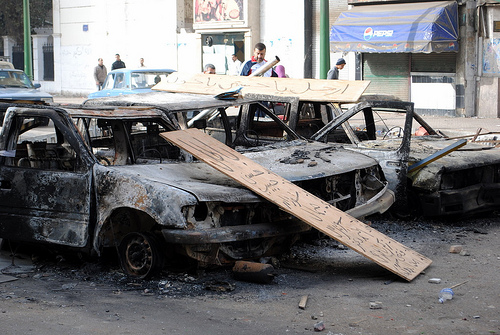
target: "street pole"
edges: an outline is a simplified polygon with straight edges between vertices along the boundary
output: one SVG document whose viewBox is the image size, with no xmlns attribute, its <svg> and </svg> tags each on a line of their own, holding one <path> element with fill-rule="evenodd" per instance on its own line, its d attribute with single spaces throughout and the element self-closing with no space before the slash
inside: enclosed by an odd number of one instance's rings
<svg viewBox="0 0 500 335">
<path fill-rule="evenodd" d="M 327 73 L 330 68 L 330 52 L 329 29 L 329 0 L 321 0 L 320 3 L 320 79 L 327 79 Z"/>
<path fill-rule="evenodd" d="M 23 13 L 24 35 L 24 70 L 28 77 L 32 78 L 33 80 L 32 61 L 31 35 L 30 19 L 29 0 L 23 0 Z"/>
</svg>

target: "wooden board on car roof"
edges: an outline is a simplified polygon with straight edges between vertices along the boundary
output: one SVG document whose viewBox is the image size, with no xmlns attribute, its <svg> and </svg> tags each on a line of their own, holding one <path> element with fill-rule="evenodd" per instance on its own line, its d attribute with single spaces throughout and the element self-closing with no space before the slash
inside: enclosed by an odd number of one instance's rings
<svg viewBox="0 0 500 335">
<path fill-rule="evenodd" d="M 353 103 L 357 102 L 368 86 L 370 82 L 366 81 L 329 80 L 311 79 L 302 79 L 267 77 L 255 77 L 201 74 L 185 74 L 174 72 L 152 88 L 156 90 L 181 93 L 208 94 L 215 95 L 238 88 L 242 85 L 241 95 L 244 96 L 249 93 L 282 96 L 297 96 L 300 100 L 309 101 L 347 103 Z"/>
</svg>

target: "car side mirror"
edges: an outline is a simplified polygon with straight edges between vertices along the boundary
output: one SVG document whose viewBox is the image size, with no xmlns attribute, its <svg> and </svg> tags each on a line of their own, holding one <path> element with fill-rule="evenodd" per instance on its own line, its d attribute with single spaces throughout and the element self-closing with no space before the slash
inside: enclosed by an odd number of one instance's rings
<svg viewBox="0 0 500 335">
<path fill-rule="evenodd" d="M 37 89 L 41 87 L 41 84 L 37 83 L 33 85 L 35 89 Z"/>
</svg>

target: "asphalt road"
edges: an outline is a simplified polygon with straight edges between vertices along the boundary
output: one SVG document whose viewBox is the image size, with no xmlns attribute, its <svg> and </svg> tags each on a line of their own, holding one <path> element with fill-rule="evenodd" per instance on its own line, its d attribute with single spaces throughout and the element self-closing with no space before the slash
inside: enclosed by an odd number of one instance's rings
<svg viewBox="0 0 500 335">
<path fill-rule="evenodd" d="M 268 284 L 249 283 L 235 280 L 230 269 L 203 270 L 187 269 L 179 272 L 165 271 L 161 276 L 148 281 L 137 281 L 126 278 L 115 263 L 80 262 L 74 255 L 53 252 L 45 256 L 35 253 L 32 262 L 30 254 L 18 254 L 13 267 L 7 251 L 0 252 L 0 267 L 4 276 L 14 280 L 0 283 L 0 327 L 2 335 L 25 334 L 51 335 L 56 334 L 241 334 L 316 334 L 315 327 L 324 326 L 323 334 L 454 334 L 500 334 L 499 302 L 500 286 L 498 275 L 500 264 L 500 216 L 493 216 L 445 223 L 427 220 L 406 222 L 383 219 L 372 220 L 372 227 L 430 258 L 433 262 L 425 271 L 410 282 L 405 281 L 351 250 L 347 249 L 330 239 L 319 239 L 309 243 L 300 243 L 279 260 L 274 280 Z M 454 298 L 442 304 L 438 301 L 439 290 L 467 281 L 454 289 Z M 461 245 L 465 252 L 461 254 L 448 252 L 453 245 Z M 307 299 L 305 309 L 299 308 L 299 303 L 305 295 Z"/>
</svg>

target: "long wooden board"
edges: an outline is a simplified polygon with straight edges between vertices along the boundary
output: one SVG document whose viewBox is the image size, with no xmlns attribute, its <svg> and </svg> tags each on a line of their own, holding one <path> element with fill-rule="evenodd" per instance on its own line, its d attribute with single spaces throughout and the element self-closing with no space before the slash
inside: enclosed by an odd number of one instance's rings
<svg viewBox="0 0 500 335">
<path fill-rule="evenodd" d="M 287 212 L 373 261 L 392 272 L 409 281 L 413 279 L 427 267 L 431 264 L 431 260 L 370 227 L 267 169 L 197 129 L 191 129 L 171 132 L 166 132 L 161 134 L 164 138 L 187 151 L 197 158 L 237 181 L 261 196 L 274 203 Z"/>
<path fill-rule="evenodd" d="M 300 79 L 269 77 L 255 77 L 216 75 L 198 74 L 184 74 L 174 72 L 157 84 L 153 89 L 162 91 L 216 95 L 236 88 L 242 86 L 241 95 L 244 96 L 249 93 L 284 96 L 298 96 L 301 100 L 310 101 L 349 103 L 357 102 L 370 83 L 369 81 L 322 80 L 318 79 Z"/>
</svg>

